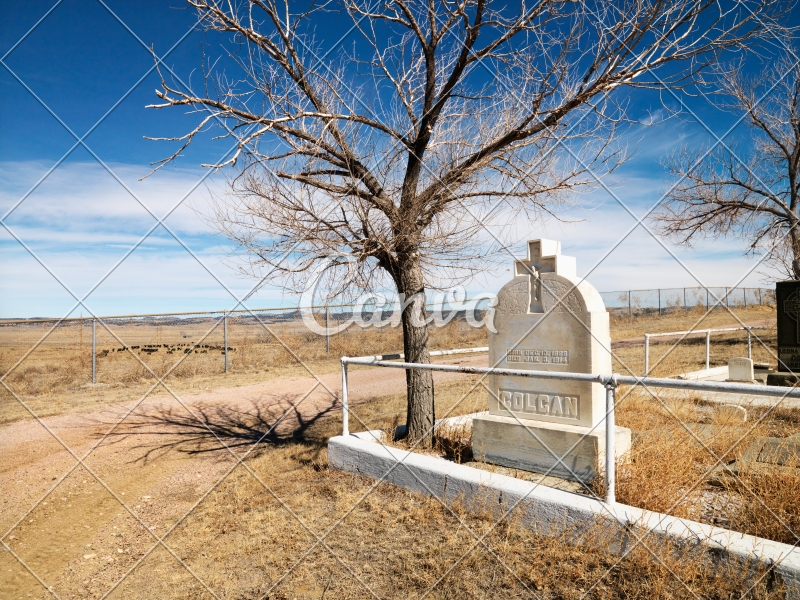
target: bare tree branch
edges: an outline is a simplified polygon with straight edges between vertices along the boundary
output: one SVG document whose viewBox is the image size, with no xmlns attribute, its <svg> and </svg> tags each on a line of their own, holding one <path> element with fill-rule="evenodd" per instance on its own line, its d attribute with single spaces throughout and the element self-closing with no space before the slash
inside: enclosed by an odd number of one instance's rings
<svg viewBox="0 0 800 600">
<path fill-rule="evenodd" d="M 788 278 L 800 279 L 800 218 L 798 214 L 800 162 L 800 62 L 792 48 L 790 36 L 781 40 L 787 47 L 774 62 L 748 76 L 742 62 L 724 65 L 703 82 L 712 89 L 709 96 L 718 106 L 739 116 L 743 115 L 750 134 L 750 143 L 742 145 L 719 144 L 711 153 L 702 148 L 693 150 L 685 148 L 669 157 L 665 163 L 675 182 L 663 209 L 655 216 L 664 234 L 684 243 L 691 243 L 702 237 L 736 236 L 747 242 L 747 252 L 763 252 L 768 255 L 766 261 Z"/>
<path fill-rule="evenodd" d="M 662 88 L 688 85 L 727 48 L 745 46 L 781 15 L 782 7 L 766 0 L 725 8 L 713 0 L 622 0 L 618 2 L 521 1 L 513 6 L 481 0 L 389 0 L 377 4 L 368 0 L 331 0 L 322 4 L 268 0 L 241 1 L 189 0 L 208 29 L 226 35 L 227 54 L 203 72 L 204 89 L 199 92 L 162 80 L 155 109 L 187 106 L 202 114 L 201 124 L 186 135 L 172 138 L 180 147 L 156 168 L 173 161 L 202 132 L 214 124 L 237 143 L 236 153 L 213 168 L 236 167 L 228 195 L 218 199 L 212 220 L 250 259 L 245 268 L 255 275 L 272 268 L 283 287 L 303 291 L 320 263 L 327 260 L 330 293 L 392 286 L 404 299 L 416 298 L 402 314 L 407 360 L 427 362 L 427 331 L 424 326 L 424 291 L 468 278 L 491 265 L 510 240 L 507 233 L 481 238 L 482 224 L 473 219 L 502 198 L 508 203 L 498 214 L 537 220 L 543 214 L 557 215 L 559 206 L 621 163 L 625 156 L 614 144 L 617 128 L 627 123 L 626 109 L 612 98 L 619 88 Z M 433 425 L 431 374 L 409 372 L 409 433 L 413 438 Z M 360 41 L 330 57 L 314 29 L 347 16 Z M 657 79 L 647 77 L 665 65 L 673 65 Z"/>
</svg>

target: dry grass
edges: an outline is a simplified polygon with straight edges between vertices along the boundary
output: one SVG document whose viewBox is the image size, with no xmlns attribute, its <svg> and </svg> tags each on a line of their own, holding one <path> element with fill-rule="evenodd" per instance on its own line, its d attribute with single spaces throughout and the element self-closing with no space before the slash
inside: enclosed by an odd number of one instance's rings
<svg viewBox="0 0 800 600">
<path fill-rule="evenodd" d="M 694 552 L 647 543 L 657 558 L 641 545 L 621 561 L 609 552 L 603 532 L 590 531 L 577 541 L 571 534 L 558 539 L 542 537 L 512 521 L 496 524 L 491 514 L 471 514 L 456 505 L 452 512 L 435 500 L 329 468 L 326 440 L 340 431 L 340 419 L 326 416 L 305 429 L 282 432 L 245 461 L 252 473 L 239 466 L 165 540 L 180 558 L 222 598 L 302 598 L 371 597 L 358 578 L 380 597 L 417 597 L 433 586 L 430 598 L 483 597 L 616 598 L 781 598 L 784 594 L 772 577 L 765 577 L 752 588 L 753 574 L 738 564 L 712 568 Z M 791 528 L 798 529 L 797 481 L 791 477 L 744 476 L 744 484 L 691 487 L 715 459 L 657 402 L 638 390 L 621 403 L 617 422 L 635 430 L 632 460 L 618 466 L 618 500 L 787 542 L 786 533 L 750 495 L 749 489 Z M 65 496 L 38 509 L 5 540 L 65 598 L 98 597 L 137 563 L 154 540 L 80 469 L 53 495 Z M 85 388 L 89 352 L 67 347 L 38 349 L 8 379 L 10 385 L 47 414 L 82 409 L 145 391 L 152 379 L 121 352 L 110 353 L 100 359 L 100 380 L 109 387 Z M 292 357 L 272 341 L 249 334 L 238 337 L 233 329 L 232 373 L 221 376 L 221 355 L 194 353 L 167 380 L 177 391 L 244 384 L 305 373 Z M 112 470 L 112 488 L 128 490 L 128 497 L 149 498 L 144 470 L 154 477 L 183 470 L 224 469 L 231 459 L 211 436 L 191 448 L 174 447 L 146 464 L 132 456 L 122 469 Z M 208 598 L 212 596 L 161 547 L 145 558 L 112 594 L 111 598 Z M 777 410 L 737 445 L 733 427 L 720 422 L 712 407 L 694 398 L 690 402 L 664 399 L 671 411 L 692 427 L 716 426 L 712 436 L 702 438 L 710 449 L 737 459 L 757 435 L 785 436 L 798 432 L 798 411 Z M 169 493 L 134 505 L 161 535 L 209 486 L 198 482 L 170 484 Z M 486 409 L 486 390 L 473 387 L 475 376 L 437 386 L 437 417 L 464 415 Z M 402 422 L 406 404 L 403 393 L 352 406 L 352 429 L 390 429 Z M 398 351 L 401 345 L 398 330 L 383 329 L 379 333 L 358 331 L 332 339 L 332 356 Z M 0 597 L 49 597 L 8 553 L 0 553 Z M 288 330 L 281 337 L 320 373 L 339 370 L 338 359 L 327 359 L 323 340 Z M 432 332 L 434 348 L 485 345 L 485 332 L 453 328 Z M 463 461 L 468 431 L 458 427 L 439 430 L 437 451 Z M 659 375 L 691 370 L 698 361 L 694 346 L 687 344 L 656 368 Z M 180 356 L 159 352 L 140 356 L 161 374 Z M 20 348 L 2 346 L 0 368 L 6 370 L 21 353 Z M 19 419 L 18 409 L 2 408 L 0 421 Z M 743 355 L 740 338 L 719 351 Z M 96 559 L 81 559 L 89 542 Z M 661 330 L 680 329 L 686 325 L 669 322 Z M 755 421 L 764 409 L 751 408 L 750 421 Z M 493 555 L 474 538 L 482 535 Z M 631 348 L 626 362 L 642 349 Z M 637 324 L 653 332 L 652 322 Z M 324 545 L 312 546 L 324 535 Z"/>
<path fill-rule="evenodd" d="M 672 377 L 678 374 L 705 369 L 705 338 L 688 338 L 681 341 L 677 340 L 650 345 L 650 375 L 656 377 Z M 730 358 L 748 356 L 746 332 L 733 332 L 712 335 L 711 341 L 709 363 L 711 367 L 727 365 Z M 644 346 L 639 346 L 619 348 L 613 352 L 612 367 L 614 372 L 626 375 L 642 375 L 644 371 Z M 752 342 L 752 357 L 755 362 L 771 365 L 774 369 L 777 363 L 777 339 L 775 330 L 758 332 L 758 340 L 754 336 Z"/>
<path fill-rule="evenodd" d="M 201 379 L 204 386 L 235 385 L 249 381 L 254 374 L 264 377 L 283 376 L 298 366 L 297 359 L 335 369 L 340 355 L 354 356 L 402 351 L 401 328 L 361 329 L 354 326 L 331 338 L 330 355 L 326 351 L 325 339 L 304 329 L 300 323 L 271 323 L 273 335 L 257 323 L 231 321 L 229 329 L 229 373 L 225 376 L 221 326 L 209 319 L 160 326 L 120 325 L 114 331 L 132 350 L 126 350 L 105 330 L 98 328 L 97 382 L 110 388 L 144 386 L 153 379 L 145 365 L 161 376 L 169 372 L 169 382 L 176 383 Z M 16 392 L 28 398 L 86 392 L 91 381 L 91 335 L 89 327 L 64 326 L 52 333 L 45 342 L 33 349 L 5 380 Z M 644 332 L 684 330 L 690 327 L 704 328 L 733 323 L 735 319 L 725 310 L 716 310 L 701 320 L 703 309 L 697 308 L 686 311 L 676 310 L 662 317 L 637 316 L 632 323 L 624 318 L 612 318 L 612 339 L 642 336 Z M 44 326 L 34 329 L 0 327 L 0 371 L 5 373 L 34 346 L 48 328 Z M 470 328 L 465 322 L 455 320 L 444 327 L 431 327 L 431 348 L 444 349 L 486 345 L 486 330 Z M 745 335 L 713 335 L 712 362 L 722 364 L 745 349 Z M 693 365 L 704 365 L 703 339 L 692 339 L 681 342 L 681 354 Z M 735 308 L 734 313 L 745 322 L 775 318 L 773 307 Z M 637 368 L 643 363 L 642 348 L 626 348 L 617 352 L 624 363 Z M 754 356 L 758 361 L 775 362 L 768 350 L 755 342 Z M 671 344 L 653 344 L 651 351 L 651 364 L 655 364 Z M 769 347 L 774 344 L 774 335 L 768 334 L 763 338 Z M 200 344 L 187 358 L 184 354 L 195 342 Z M 623 372 L 625 367 L 619 362 L 614 366 Z"/>
<path fill-rule="evenodd" d="M 543 537 L 511 521 L 500 523 L 490 514 L 473 514 L 457 506 L 450 510 L 434 500 L 385 484 L 331 469 L 327 463 L 326 440 L 340 431 L 339 418 L 323 418 L 304 430 L 284 431 L 245 461 L 251 472 L 238 466 L 164 541 L 222 599 L 279 598 L 370 598 L 360 579 L 379 597 L 417 598 L 431 588 L 430 598 L 501 598 L 537 596 L 544 599 L 731 598 L 783 598 L 783 592 L 769 575 L 756 583 L 752 573 L 737 564 L 711 568 L 696 551 L 660 546 L 651 538 L 622 560 L 608 552 L 607 537 L 600 531 L 585 532 L 578 540 L 571 531 L 556 539 Z M 11 546 L 65 598 L 99 597 L 132 568 L 132 573 L 112 593 L 110 598 L 211 598 L 210 594 L 161 547 L 144 557 L 154 540 L 80 469 L 15 531 Z M 115 491 L 127 490 L 132 506 L 161 535 L 215 480 L 169 486 L 161 495 L 141 486 L 139 471 L 171 473 L 178 464 L 190 472 L 212 463 L 220 474 L 231 462 L 226 452 L 211 435 L 190 448 L 175 447 L 146 465 L 130 457 L 124 469 L 116 469 L 110 484 Z M 436 389 L 440 416 L 466 414 L 484 407 L 485 392 L 473 390 L 474 377 L 441 385 Z M 406 403 L 400 394 L 353 406 L 353 425 L 375 428 L 396 425 Z M 49 597 L 7 554 L 0 557 L 0 597 Z M 641 420 L 667 417 L 643 405 Z M 475 538 L 483 536 L 490 553 Z"/>
<path fill-rule="evenodd" d="M 183 561 L 223 599 L 280 598 L 364 598 L 372 596 L 359 579 L 377 596 L 391 598 L 418 597 L 431 589 L 430 598 L 508 598 L 537 596 L 542 599 L 739 598 L 753 583 L 752 575 L 736 564 L 713 569 L 695 553 L 646 541 L 650 550 L 640 546 L 622 561 L 607 551 L 607 538 L 599 531 L 586 532 L 578 543 L 570 533 L 555 539 L 545 538 L 510 521 L 497 524 L 490 514 L 473 514 L 455 506 L 451 512 L 437 501 L 389 485 L 330 469 L 326 458 L 326 439 L 339 431 L 338 419 L 323 419 L 304 432 L 302 440 L 288 434 L 283 441 L 268 445 L 246 463 L 269 489 L 240 466 L 166 539 Z M 129 519 L 117 519 L 114 539 L 97 536 L 91 550 L 101 556 L 122 544 L 126 549 L 123 559 L 88 573 L 84 561 L 60 583 L 59 591 L 81 588 L 76 597 L 98 596 L 131 567 L 153 540 L 137 532 Z M 209 594 L 161 548 L 148 557 L 110 597 L 114 598 L 210 598 Z M 396 398 L 384 398 L 356 408 L 364 423 L 390 419 L 398 407 Z M 747 593 L 747 598 L 781 598 L 782 592 L 768 576 Z M 442 386 L 442 397 L 453 399 L 463 396 L 464 386 Z M 484 541 L 494 556 L 475 539 L 485 535 Z M 30 534 L 41 525 L 31 523 Z M 24 540 L 29 533 L 23 528 L 20 534 Z M 323 536 L 325 545 L 313 545 Z"/>
<path fill-rule="evenodd" d="M 797 474 L 773 473 L 768 475 L 749 473 L 742 473 L 740 477 L 741 482 L 731 482 L 727 487 L 742 498 L 742 502 L 731 511 L 730 528 L 793 545 L 799 542 L 799 536 L 794 532 L 800 532 L 800 498 L 797 493 L 800 488 L 800 478 Z M 798 462 L 796 458 L 788 468 L 798 471 Z"/>
<path fill-rule="evenodd" d="M 784 438 L 800 433 L 800 409 L 749 407 L 747 423 L 726 420 L 716 404 L 703 402 L 699 397 L 680 399 L 673 394 L 660 394 L 658 400 L 645 391 L 637 390 L 629 394 L 621 393 L 618 411 L 618 424 L 633 429 L 633 444 L 630 459 L 618 465 L 617 484 L 617 501 L 651 510 L 687 518 L 790 544 L 799 541 L 792 531 L 800 531 L 800 500 L 797 494 L 800 484 L 800 456 L 789 460 L 783 468 L 764 467 L 768 472 L 740 468 L 738 479 L 716 476 L 715 469 L 741 459 L 753 442 L 763 436 Z"/>
<path fill-rule="evenodd" d="M 739 480 L 710 481 L 709 476 L 718 463 L 729 464 L 741 457 L 758 437 L 785 437 L 800 434 L 800 409 L 748 407 L 748 423 L 735 422 L 721 413 L 717 404 L 704 402 L 698 397 L 684 398 L 668 393 L 655 397 L 643 390 L 630 391 L 624 388 L 619 392 L 618 425 L 633 429 L 633 444 L 630 458 L 617 466 L 617 498 L 619 502 L 790 544 L 798 541 L 793 532 L 800 532 L 800 457 L 787 461 L 780 473 L 739 472 Z M 474 386 L 475 376 L 437 388 L 437 417 L 466 415 L 485 410 L 486 390 Z M 430 453 L 460 462 L 472 462 L 471 423 L 457 421 L 437 426 L 435 443 Z M 409 448 L 404 440 L 393 441 L 388 433 L 401 423 L 405 409 L 405 396 L 396 395 L 384 399 L 378 412 L 359 410 L 358 429 L 384 429 L 387 433 L 383 441 L 402 448 Z M 587 493 L 588 489 L 550 478 L 544 484 Z M 600 477 L 594 487 L 597 495 L 602 497 L 604 483 Z M 495 471 L 491 466 L 475 465 Z"/>
<path fill-rule="evenodd" d="M 174 541 L 191 567 L 197 570 L 223 598 L 256 598 L 273 588 L 269 597 L 370 597 L 370 593 L 355 579 L 356 574 L 378 597 L 413 598 L 433 587 L 431 598 L 515 597 L 570 598 L 601 598 L 736 598 L 748 588 L 748 579 L 734 565 L 714 571 L 691 555 L 661 551 L 663 565 L 641 547 L 620 563 L 589 536 L 578 549 L 566 539 L 546 539 L 512 523 L 495 524 L 488 515 L 473 515 L 455 508 L 454 515 L 435 501 L 384 484 L 373 489 L 374 481 L 328 470 L 322 449 L 311 445 L 304 448 L 288 447 L 251 462 L 251 467 L 298 516 L 297 520 L 249 475 L 239 471 L 197 511 L 189 525 L 176 533 Z M 151 597 L 175 597 L 173 589 L 187 579 L 183 573 L 170 568 L 168 557 L 163 555 L 151 562 L 148 574 L 122 589 L 116 597 L 141 597 L 144 590 Z M 281 581 L 285 574 L 316 540 L 299 521 L 320 536 L 344 517 L 325 541 L 329 549 L 318 547 Z M 749 596 L 753 598 L 781 597 L 779 590 L 769 590 L 762 581 Z M 471 551 L 476 537 L 486 534 L 485 543 L 497 555 L 495 559 L 482 545 Z M 200 591 L 182 597 L 204 597 Z"/>
<path fill-rule="evenodd" d="M 730 312 L 723 308 L 714 309 L 707 315 L 704 307 L 698 306 L 687 309 L 675 309 L 660 317 L 653 314 L 643 314 L 634 317 L 632 321 L 626 315 L 618 314 L 611 315 L 611 327 L 612 339 L 622 339 L 642 336 L 646 333 L 652 333 L 711 328 L 726 325 L 737 325 L 736 317 L 745 323 L 770 319 L 773 324 L 776 314 L 775 306 L 757 306 L 739 307 L 731 308 Z"/>
<path fill-rule="evenodd" d="M 645 332 L 650 333 L 712 328 L 725 325 L 737 325 L 728 311 L 717 310 L 704 317 L 704 309 L 697 307 L 689 310 L 677 310 L 662 318 L 638 317 L 631 323 L 624 319 L 612 319 L 611 330 L 613 340 L 644 336 Z M 705 336 L 699 336 L 679 340 L 651 338 L 649 355 L 650 375 L 657 377 L 668 377 L 705 368 Z M 774 367 L 777 363 L 777 336 L 774 328 L 775 312 L 774 307 L 755 306 L 732 311 L 745 323 L 764 321 L 774 329 L 753 331 L 752 344 L 752 357 L 755 362 L 768 364 Z M 747 356 L 747 335 L 745 331 L 712 334 L 709 361 L 711 367 L 727 365 L 729 358 Z M 644 346 L 632 346 L 615 349 L 612 364 L 613 371 L 622 374 L 642 375 L 644 371 Z"/>
<path fill-rule="evenodd" d="M 124 351 L 105 334 L 105 340 L 98 332 L 97 385 L 91 385 L 91 353 L 90 332 L 72 331 L 70 336 L 56 338 L 57 344 L 43 344 L 33 349 L 5 379 L 10 388 L 27 402 L 36 415 L 45 416 L 89 409 L 93 405 L 144 396 L 156 381 L 148 368 L 164 380 L 175 392 L 187 392 L 245 385 L 272 379 L 309 375 L 301 361 L 319 375 L 340 370 L 339 357 L 402 351 L 402 336 L 399 328 L 385 327 L 379 330 L 353 327 L 331 338 L 330 355 L 326 350 L 325 338 L 307 331 L 299 331 L 295 324 L 273 326 L 276 339 L 259 326 L 229 326 L 229 372 L 224 374 L 224 358 L 216 337 L 206 339 L 187 356 L 184 351 L 208 332 L 208 324 L 176 325 L 172 331 L 166 327 L 152 328 L 152 345 L 159 344 L 159 348 L 146 348 L 144 343 L 134 344 Z M 444 327 L 431 329 L 431 348 L 448 349 L 486 345 L 486 330 L 470 328 L 465 322 L 453 321 Z M 8 328 L 0 328 L 0 373 L 6 374 L 31 348 L 10 335 Z M 30 416 L 4 389 L 0 393 L 0 424 Z M 129 339 L 142 340 L 142 331 L 127 335 Z M 123 340 L 127 331 L 118 332 Z M 166 393 L 160 388 L 153 393 Z"/>
<path fill-rule="evenodd" d="M 313 365 L 322 373 L 338 369 L 338 357 L 397 352 L 403 348 L 400 328 L 364 329 L 353 327 L 331 338 L 330 355 L 326 351 L 325 339 L 306 330 L 298 323 L 270 324 L 274 336 L 258 324 L 231 322 L 229 329 L 229 373 L 225 375 L 221 327 L 210 319 L 161 326 L 128 325 L 115 328 L 115 333 L 131 348 L 127 351 L 103 329 L 98 329 L 97 382 L 107 398 L 109 390 L 124 388 L 144 392 L 153 380 L 148 368 L 161 377 L 169 372 L 168 381 L 178 389 L 201 389 L 250 383 L 254 381 L 291 375 L 299 370 L 298 359 Z M 47 329 L 43 326 L 38 329 L 0 328 L 0 372 L 6 373 L 21 357 L 26 356 L 5 380 L 15 392 L 27 399 L 49 397 L 52 409 L 42 414 L 55 414 L 75 402 L 60 403 L 54 396 L 92 396 L 91 377 L 91 335 L 88 327 L 61 327 L 42 344 L 30 350 Z M 691 327 L 704 328 L 733 323 L 734 319 L 727 311 L 716 310 L 698 322 L 703 313 L 701 308 L 674 311 L 663 317 L 637 316 L 632 323 L 620 318 L 612 318 L 612 339 L 639 337 L 645 332 L 674 331 Z M 431 348 L 444 349 L 486 345 L 486 330 L 470 328 L 465 322 L 453 320 L 448 326 L 430 329 Z M 746 348 L 745 334 L 714 334 L 712 346 L 712 364 L 725 364 L 730 356 L 742 355 Z M 680 343 L 680 354 L 689 371 L 704 365 L 704 339 L 687 339 Z M 642 372 L 643 354 L 641 347 L 619 349 L 614 368 L 620 372 Z M 757 306 L 733 311 L 745 322 L 774 318 L 774 308 Z M 775 362 L 770 350 L 754 342 L 754 357 L 757 361 Z M 656 364 L 673 343 L 651 346 L 651 365 Z M 774 346 L 774 333 L 759 333 L 768 347 Z M 187 356 L 183 355 L 195 342 L 201 344 Z M 23 416 L 0 415 L 0 422 Z"/>
</svg>

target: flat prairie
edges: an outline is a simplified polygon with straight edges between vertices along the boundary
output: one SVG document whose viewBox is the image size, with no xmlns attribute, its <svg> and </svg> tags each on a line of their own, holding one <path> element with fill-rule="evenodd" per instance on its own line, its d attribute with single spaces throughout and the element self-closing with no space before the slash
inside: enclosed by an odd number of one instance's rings
<svg viewBox="0 0 800 600">
<path fill-rule="evenodd" d="M 545 538 L 515 524 L 445 506 L 396 487 L 330 469 L 326 454 L 326 440 L 341 431 L 339 356 L 396 352 L 402 347 L 399 329 L 358 330 L 332 337 L 329 356 L 323 338 L 299 330 L 294 324 L 276 324 L 270 332 L 249 323 L 229 324 L 229 373 L 223 373 L 222 341 L 210 322 L 150 333 L 133 324 L 118 332 L 125 345 L 98 332 L 98 384 L 91 385 L 90 329 L 73 328 L 31 350 L 0 327 L 1 369 L 6 375 L 0 397 L 0 490 L 0 526 L 5 552 L 0 553 L 0 598 L 330 598 L 393 597 L 686 598 L 782 598 L 782 590 L 768 574 L 731 565 L 712 570 L 689 551 L 642 544 L 622 559 L 607 552 L 601 535 L 588 531 L 581 540 Z M 742 484 L 709 484 L 703 473 L 721 456 L 735 460 L 758 435 L 785 436 L 800 432 L 800 416 L 791 409 L 750 409 L 747 432 L 721 419 L 713 405 L 698 397 L 685 401 L 622 390 L 617 421 L 635 430 L 633 458 L 619 467 L 618 500 L 794 543 L 790 531 L 800 528 L 796 478 L 745 478 Z M 350 368 L 351 430 L 390 428 L 403 420 L 406 403 L 404 373 L 395 369 Z M 466 414 L 485 409 L 487 393 L 478 376 L 437 373 L 436 382 L 437 416 Z M 658 374 L 672 374 L 704 365 L 704 347 L 687 340 L 667 352 L 672 343 L 655 345 L 650 352 Z M 649 332 L 687 328 L 695 314 L 612 324 L 612 336 L 619 341 Z M 431 333 L 433 348 L 485 346 L 485 332 L 455 322 Z M 722 364 L 746 350 L 746 337 L 712 336 L 712 362 Z M 774 311 L 753 308 L 735 313 L 743 322 L 774 319 Z M 642 346 L 628 346 L 618 362 L 639 370 Z M 485 366 L 486 355 L 442 359 L 450 363 Z M 701 327 L 733 324 L 733 316 L 712 314 Z M 762 337 L 765 362 L 774 350 L 774 330 Z M 703 429 L 702 445 L 690 434 Z M 603 492 L 597 485 L 580 493 Z"/>
</svg>

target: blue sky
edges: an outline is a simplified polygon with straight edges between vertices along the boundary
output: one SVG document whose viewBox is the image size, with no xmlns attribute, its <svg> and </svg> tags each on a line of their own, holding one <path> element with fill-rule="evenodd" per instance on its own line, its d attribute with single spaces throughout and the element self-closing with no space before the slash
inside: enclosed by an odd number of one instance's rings
<svg viewBox="0 0 800 600">
<path fill-rule="evenodd" d="M 25 245 L 0 228 L 0 317 L 64 316 L 75 302 L 65 286 L 81 297 L 97 285 L 86 301 L 96 315 L 220 309 L 234 305 L 233 294 L 245 294 L 254 282 L 237 274 L 227 241 L 213 234 L 206 220 L 210 190 L 222 191 L 223 180 L 198 166 L 218 159 L 228 148 L 228 142 L 203 138 L 191 146 L 181 159 L 142 182 L 150 163 L 171 153 L 168 145 L 143 138 L 186 133 L 197 120 L 176 110 L 152 111 L 144 107 L 157 101 L 154 92 L 159 84 L 148 45 L 160 55 L 173 48 L 165 62 L 181 77 L 196 82 L 204 33 L 191 30 L 195 14 L 178 0 L 133 3 L 111 0 L 62 0 L 20 44 L 8 52 L 54 5 L 48 2 L 4 3 L 0 32 L 0 54 L 11 71 L 0 67 L 0 210 L 4 214 L 28 194 L 4 222 Z M 755 262 L 742 256 L 737 240 L 705 242 L 692 249 L 669 246 L 686 267 L 682 266 L 642 228 L 638 228 L 592 272 L 588 280 L 601 290 L 699 285 L 695 277 L 709 285 L 724 286 L 737 282 Z M 516 224 L 518 239 L 549 237 L 562 240 L 564 252 L 577 256 L 579 274 L 591 268 L 635 222 L 612 196 L 600 189 L 583 198 L 583 206 L 566 214 L 574 223 Z M 645 211 L 666 188 L 659 160 L 678 145 L 707 143 L 709 135 L 698 123 L 672 119 L 655 126 L 630 131 L 626 140 L 635 153 L 613 185 L 615 193 L 637 215 Z M 248 303 L 252 307 L 296 304 L 296 298 L 275 289 L 264 289 Z M 694 98 L 687 100 L 719 135 L 733 122 Z M 508 274 L 502 270 L 486 274 L 466 287 L 472 292 L 497 290 Z M 644 120 L 649 109 L 658 110 L 658 98 L 639 96 L 632 108 Z M 170 232 L 159 226 L 138 248 L 129 252 L 156 222 L 147 209 L 159 217 L 177 205 L 165 222 Z M 344 24 L 333 17 L 318 34 L 332 40 L 341 37 Z M 84 140 L 89 149 L 79 146 L 66 156 L 76 141 L 65 126 L 80 138 L 103 119 Z M 744 282 L 759 286 L 763 276 L 753 272 Z M 34 190 L 30 191 L 59 161 L 63 161 Z"/>
</svg>

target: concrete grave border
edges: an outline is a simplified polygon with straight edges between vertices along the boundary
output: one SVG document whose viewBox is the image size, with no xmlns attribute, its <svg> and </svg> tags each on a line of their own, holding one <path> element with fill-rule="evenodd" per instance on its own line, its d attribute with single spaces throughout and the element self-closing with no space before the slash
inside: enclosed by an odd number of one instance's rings
<svg viewBox="0 0 800 600">
<path fill-rule="evenodd" d="M 800 549 L 786 544 L 616 503 L 608 505 L 601 500 L 462 465 L 437 457 L 386 446 L 380 443 L 384 432 L 376 430 L 329 438 L 327 459 L 333 468 L 387 482 L 417 493 L 437 497 L 449 506 L 459 502 L 474 510 L 484 510 L 489 506 L 499 516 L 506 512 L 504 508 L 520 501 L 515 516 L 522 525 L 543 535 L 556 536 L 568 530 L 578 532 L 596 524 L 620 525 L 606 528 L 613 537 L 609 543 L 609 550 L 615 554 L 622 554 L 632 540 L 629 530 L 634 527 L 654 534 L 659 539 L 693 547 L 706 543 L 712 561 L 732 560 L 744 565 L 756 562 L 766 565 L 775 565 L 774 572 L 786 587 L 786 599 L 800 600 Z"/>
</svg>

